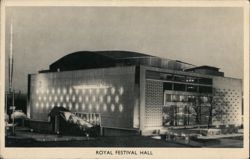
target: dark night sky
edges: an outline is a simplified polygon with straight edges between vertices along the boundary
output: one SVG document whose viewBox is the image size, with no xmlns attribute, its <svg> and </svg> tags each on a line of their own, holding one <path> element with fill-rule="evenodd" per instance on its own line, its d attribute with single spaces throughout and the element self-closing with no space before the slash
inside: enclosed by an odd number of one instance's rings
<svg viewBox="0 0 250 159">
<path fill-rule="evenodd" d="M 145 8 L 141 7 L 8 7 L 6 10 L 6 61 L 9 53 L 10 19 L 12 15 L 14 28 L 14 40 L 13 45 L 15 62 L 14 67 L 14 86 L 16 90 L 27 91 L 27 73 L 37 73 L 38 70 L 47 69 L 50 64 L 61 57 L 71 52 L 83 50 L 120 50 L 135 51 L 162 57 L 171 59 L 175 59 L 198 65 L 209 65 L 221 68 L 228 77 L 243 78 L 243 8 L 207 8 L 149 7 Z"/>
</svg>

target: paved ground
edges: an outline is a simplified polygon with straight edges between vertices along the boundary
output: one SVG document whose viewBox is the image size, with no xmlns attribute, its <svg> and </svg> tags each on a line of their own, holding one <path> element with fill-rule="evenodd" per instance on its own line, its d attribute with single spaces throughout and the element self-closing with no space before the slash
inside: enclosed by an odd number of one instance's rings
<svg viewBox="0 0 250 159">
<path fill-rule="evenodd" d="M 65 136 L 50 134 L 43 134 L 25 131 L 23 130 L 17 130 L 15 136 L 10 136 L 6 137 L 6 147 L 216 147 L 239 148 L 243 146 L 243 141 L 242 137 L 227 138 L 210 140 L 191 140 L 188 144 L 183 140 L 179 139 L 175 141 L 168 141 L 164 140 L 159 137 L 154 138 L 141 136 L 137 136 L 107 137 L 102 137 L 92 138 L 80 136 Z"/>
</svg>

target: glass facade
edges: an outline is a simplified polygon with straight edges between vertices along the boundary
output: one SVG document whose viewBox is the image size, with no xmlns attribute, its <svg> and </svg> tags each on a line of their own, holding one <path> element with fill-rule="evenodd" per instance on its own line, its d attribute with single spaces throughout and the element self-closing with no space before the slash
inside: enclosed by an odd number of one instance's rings
<svg viewBox="0 0 250 159">
<path fill-rule="evenodd" d="M 208 78 L 200 77 L 189 76 L 185 75 L 181 75 L 165 73 L 152 71 L 147 71 L 146 76 L 147 79 L 151 79 L 162 80 L 164 81 L 164 90 L 183 91 L 189 92 L 204 93 L 212 93 L 212 83 L 213 83 L 212 79 Z"/>
<path fill-rule="evenodd" d="M 163 84 L 164 99 L 163 114 L 163 126 L 177 126 L 200 125 L 208 125 L 208 119 L 210 108 L 210 97 L 213 91 L 212 83 L 213 84 L 212 78 L 200 77 L 196 77 L 192 75 L 187 75 L 168 73 L 153 71 L 146 71 L 146 78 L 148 79 L 157 80 L 161 80 Z"/>
<path fill-rule="evenodd" d="M 164 97 L 163 116 L 163 126 L 178 126 L 199 125 L 206 125 L 208 122 L 208 117 L 210 109 L 210 105 L 209 100 L 210 102 L 210 97 L 208 96 L 188 95 L 172 94 L 168 93 L 164 93 Z"/>
</svg>

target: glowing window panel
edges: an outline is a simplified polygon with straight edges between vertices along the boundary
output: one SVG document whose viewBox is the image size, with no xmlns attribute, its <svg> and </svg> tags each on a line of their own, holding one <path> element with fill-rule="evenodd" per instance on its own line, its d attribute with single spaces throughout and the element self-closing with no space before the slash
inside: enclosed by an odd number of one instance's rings
<svg viewBox="0 0 250 159">
<path fill-rule="evenodd" d="M 92 89 L 89 89 L 89 94 L 92 94 Z"/>
<path fill-rule="evenodd" d="M 44 95 L 43 100 L 46 101 L 47 97 L 46 99 L 46 95 L 45 97 Z"/>
<path fill-rule="evenodd" d="M 111 96 L 107 96 L 107 102 L 110 103 L 111 101 Z"/>
<path fill-rule="evenodd" d="M 113 86 L 111 89 L 111 94 L 113 95 L 115 92 L 115 88 Z"/>
<path fill-rule="evenodd" d="M 78 98 L 79 102 L 82 102 L 82 96 L 79 96 L 79 100 Z"/>
<path fill-rule="evenodd" d="M 54 101 L 58 101 L 56 100 L 58 99 L 56 95 L 54 98 Z"/>
<path fill-rule="evenodd" d="M 116 109 L 115 108 L 114 104 L 111 104 L 111 110 L 112 112 Z"/>
<path fill-rule="evenodd" d="M 36 90 L 36 94 L 39 94 L 39 90 Z"/>
<path fill-rule="evenodd" d="M 118 103 L 119 101 L 119 96 L 117 94 L 115 97 L 115 102 Z"/>
<path fill-rule="evenodd" d="M 56 105 L 54 103 L 51 104 L 52 108 Z"/>
<path fill-rule="evenodd" d="M 75 109 L 78 110 L 79 108 L 79 104 L 77 102 L 75 105 Z"/>
<path fill-rule="evenodd" d="M 100 103 L 104 102 L 103 101 L 103 96 L 100 96 L 99 99 Z"/>
<path fill-rule="evenodd" d="M 44 92 L 43 88 L 42 90 L 41 88 L 41 94 L 45 93 Z"/>
<path fill-rule="evenodd" d="M 79 93 L 79 89 L 76 89 L 75 92 L 78 96 Z"/>
<path fill-rule="evenodd" d="M 89 111 L 90 110 L 92 110 L 92 105 L 90 103 L 88 106 Z"/>
<path fill-rule="evenodd" d="M 69 95 L 66 96 L 66 101 L 69 102 Z"/>
<path fill-rule="evenodd" d="M 72 101 L 75 102 L 75 96 L 73 94 L 72 99 Z"/>
<path fill-rule="evenodd" d="M 61 89 L 59 87 L 57 90 L 58 95 L 59 94 L 61 93 Z"/>
<path fill-rule="evenodd" d="M 100 107 L 98 103 L 96 106 L 96 109 L 98 112 Z"/>
<path fill-rule="evenodd" d="M 56 106 L 58 106 L 58 107 L 62 105 L 58 102 Z"/>
<path fill-rule="evenodd" d="M 45 107 L 44 106 L 43 102 L 42 104 L 41 102 L 41 108 Z"/>
<path fill-rule="evenodd" d="M 65 95 L 67 92 L 66 88 L 63 88 L 63 94 Z"/>
<path fill-rule="evenodd" d="M 46 89 L 46 93 L 49 94 L 49 89 Z"/>
<path fill-rule="evenodd" d="M 92 102 L 95 102 L 96 101 L 96 97 L 94 96 L 92 96 Z"/>
<path fill-rule="evenodd" d="M 66 108 L 66 103 L 63 103 L 63 107 Z"/>
<path fill-rule="evenodd" d="M 119 111 L 122 112 L 123 110 L 123 105 L 121 103 L 119 106 Z"/>
<path fill-rule="evenodd" d="M 106 111 L 107 109 L 107 105 L 105 103 L 103 106 L 103 110 Z"/>
<path fill-rule="evenodd" d="M 121 96 L 124 92 L 124 89 L 125 88 L 121 87 L 119 89 L 119 93 Z"/>
<path fill-rule="evenodd" d="M 35 104 L 37 109 L 39 106 L 38 102 Z"/>
<path fill-rule="evenodd" d="M 72 103 L 69 103 L 69 108 L 71 111 L 72 107 Z"/>
<path fill-rule="evenodd" d="M 89 101 L 89 97 L 87 96 L 85 96 L 85 101 L 88 102 Z"/>
<path fill-rule="evenodd" d="M 63 99 L 63 96 L 60 96 L 60 100 L 62 103 Z"/>
<path fill-rule="evenodd" d="M 85 94 L 86 90 L 84 89 L 82 89 L 82 94 Z"/>
<path fill-rule="evenodd" d="M 85 110 L 85 106 L 86 107 L 84 103 L 82 105 L 82 110 Z"/>
<path fill-rule="evenodd" d="M 38 96 L 38 100 L 41 101 L 41 96 Z"/>
<path fill-rule="evenodd" d="M 69 94 L 72 94 L 72 88 L 69 89 Z"/>
<path fill-rule="evenodd" d="M 98 94 L 100 93 L 100 89 L 98 87 L 96 90 L 97 95 Z"/>
<path fill-rule="evenodd" d="M 55 93 L 55 89 L 53 87 L 51 93 L 54 94 Z"/>
<path fill-rule="evenodd" d="M 50 95 L 49 97 L 49 101 L 51 102 L 52 101 L 52 97 Z"/>
<path fill-rule="evenodd" d="M 106 95 L 108 90 L 109 89 L 104 89 L 104 94 Z"/>
</svg>

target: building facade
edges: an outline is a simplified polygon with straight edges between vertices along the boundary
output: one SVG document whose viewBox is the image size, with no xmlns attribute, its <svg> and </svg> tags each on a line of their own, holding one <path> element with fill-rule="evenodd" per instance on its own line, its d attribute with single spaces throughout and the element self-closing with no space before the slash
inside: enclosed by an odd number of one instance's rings
<svg viewBox="0 0 250 159">
<path fill-rule="evenodd" d="M 238 125 L 242 124 L 241 118 L 242 114 L 242 83 L 241 79 L 226 78 L 223 73 L 218 71 L 217 68 L 208 66 L 203 67 L 199 67 L 179 61 L 164 59 L 134 52 L 114 51 L 105 51 L 101 52 L 79 52 L 68 55 L 51 64 L 49 70 L 40 71 L 38 74 L 29 75 L 28 82 L 28 114 L 32 120 L 49 121 L 48 114 L 54 106 L 61 106 L 66 108 L 73 112 L 86 114 L 87 113 L 99 113 L 102 119 L 90 119 L 93 120 L 101 120 L 101 126 L 107 130 L 124 130 L 137 132 L 143 135 L 150 135 L 156 132 L 164 133 L 170 127 L 182 128 L 194 127 L 198 125 L 224 125 L 231 124 Z"/>
</svg>

